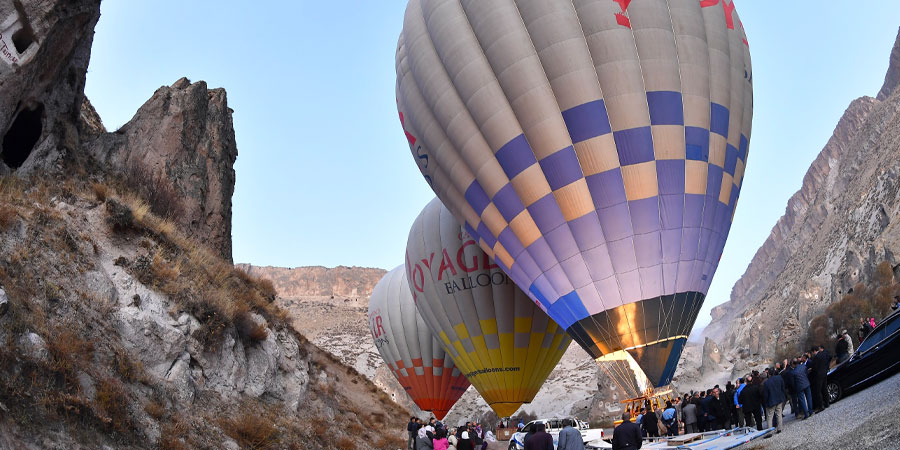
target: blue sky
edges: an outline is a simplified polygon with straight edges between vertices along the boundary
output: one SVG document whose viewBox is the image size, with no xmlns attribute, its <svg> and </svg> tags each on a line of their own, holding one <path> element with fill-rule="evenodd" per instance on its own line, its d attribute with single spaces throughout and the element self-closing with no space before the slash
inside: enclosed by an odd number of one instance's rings
<svg viewBox="0 0 900 450">
<path fill-rule="evenodd" d="M 240 154 L 236 164 L 237 182 L 233 203 L 234 262 L 291 267 L 309 265 L 353 265 L 391 268 L 401 263 L 410 224 L 433 195 L 415 167 L 396 116 L 394 56 L 406 0 L 251 2 L 225 1 L 105 1 L 103 1 L 85 90 L 110 131 L 126 123 L 155 90 L 183 76 L 227 89 Z M 828 140 L 844 110 L 855 97 L 876 94 L 882 83 L 900 20 L 900 8 L 895 0 L 800 2 L 777 0 L 738 0 L 737 7 L 749 37 L 754 68 L 755 112 L 748 168 L 732 231 L 697 327 L 709 322 L 708 309 L 728 299 L 731 289 L 784 210 L 789 197 L 798 190 L 809 165 Z"/>
</svg>

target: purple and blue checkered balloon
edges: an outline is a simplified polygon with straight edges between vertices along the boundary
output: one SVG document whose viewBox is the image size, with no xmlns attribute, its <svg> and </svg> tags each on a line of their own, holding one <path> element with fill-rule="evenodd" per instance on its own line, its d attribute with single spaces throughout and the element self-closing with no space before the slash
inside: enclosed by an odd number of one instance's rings
<svg viewBox="0 0 900 450">
<path fill-rule="evenodd" d="M 752 119 L 752 74 L 748 41 L 731 0 L 412 0 L 408 5 L 396 55 L 398 111 L 415 160 L 432 189 L 480 245 L 515 282 L 595 359 L 614 352 L 628 352 L 656 387 L 668 384 L 711 282 L 728 236 L 746 167 Z"/>
</svg>

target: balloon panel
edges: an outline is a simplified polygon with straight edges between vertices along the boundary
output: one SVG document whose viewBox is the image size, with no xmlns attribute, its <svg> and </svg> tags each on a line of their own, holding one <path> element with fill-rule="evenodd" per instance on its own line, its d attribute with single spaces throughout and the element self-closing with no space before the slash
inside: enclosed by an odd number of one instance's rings
<svg viewBox="0 0 900 450">
<path fill-rule="evenodd" d="M 406 392 L 421 410 L 432 412 L 441 420 L 470 385 L 441 347 L 417 312 L 407 284 L 404 267 L 399 266 L 386 274 L 374 288 L 369 305 L 369 324 L 375 345 L 383 359 Z"/>
<path fill-rule="evenodd" d="M 406 254 L 407 279 L 411 280 L 410 290 L 418 310 L 456 364 L 492 408 L 502 417 L 511 416 L 522 404 L 531 402 L 572 341 L 564 330 L 548 317 L 482 250 L 438 199 L 434 199 L 423 210 L 411 227 Z"/>
<path fill-rule="evenodd" d="M 547 0 L 538 2 L 421 0 L 409 2 L 397 51 L 397 96 L 401 122 L 420 170 L 438 196 L 496 263 L 593 356 L 626 349 L 657 386 L 667 384 L 708 290 L 728 234 L 742 184 L 748 155 L 752 113 L 752 73 L 748 43 L 732 0 L 696 0 Z"/>
</svg>

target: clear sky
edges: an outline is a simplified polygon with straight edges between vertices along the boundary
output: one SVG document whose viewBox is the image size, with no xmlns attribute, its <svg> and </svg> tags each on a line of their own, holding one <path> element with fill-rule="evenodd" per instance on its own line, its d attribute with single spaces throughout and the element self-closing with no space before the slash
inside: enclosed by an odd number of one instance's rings
<svg viewBox="0 0 900 450">
<path fill-rule="evenodd" d="M 291 267 L 309 265 L 351 265 L 391 268 L 402 263 L 409 225 L 433 194 L 415 168 L 396 113 L 394 56 L 406 0 L 249 2 L 243 1 L 104 0 L 96 32 L 86 91 L 110 131 L 119 127 L 162 85 L 169 85 L 182 76 L 227 89 L 239 151 L 236 167 L 237 182 L 233 203 L 233 249 L 235 262 Z M 737 7 L 749 37 L 754 68 L 755 112 L 748 168 L 731 234 L 696 329 L 709 321 L 708 308 L 728 299 L 732 287 L 783 212 L 789 197 L 798 190 L 808 167 L 830 137 L 846 106 L 857 97 L 876 94 L 882 84 L 900 21 L 898 0 L 832 1 L 737 0 Z"/>
</svg>

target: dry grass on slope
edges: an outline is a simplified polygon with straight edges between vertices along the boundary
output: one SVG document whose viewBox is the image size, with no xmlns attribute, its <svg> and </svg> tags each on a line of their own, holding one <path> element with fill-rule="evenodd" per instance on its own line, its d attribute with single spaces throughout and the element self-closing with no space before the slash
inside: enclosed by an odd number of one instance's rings
<svg viewBox="0 0 900 450">
<path fill-rule="evenodd" d="M 285 313 L 273 304 L 275 293 L 271 283 L 238 270 L 183 233 L 170 220 L 162 219 L 143 198 L 129 190 L 123 181 L 80 166 L 69 169 L 70 179 L 0 177 L 0 283 L 11 298 L 11 308 L 0 320 L 0 405 L 0 425 L 9 420 L 27 435 L 39 436 L 52 430 L 65 430 L 73 441 L 90 448 L 108 444 L 137 448 L 219 448 L 224 439 L 232 439 L 244 448 L 400 448 L 404 441 L 391 435 L 402 434 L 406 413 L 358 373 L 308 342 L 289 326 Z M 299 412 L 288 414 L 278 401 L 242 395 L 227 401 L 215 393 L 199 390 L 191 408 L 176 408 L 170 383 L 149 374 L 122 346 L 113 318 L 122 301 L 84 284 L 85 275 L 98 270 L 101 258 L 111 258 L 103 249 L 105 239 L 130 250 L 116 262 L 141 283 L 167 297 L 173 319 L 188 312 L 202 324 L 193 337 L 210 349 L 232 325 L 247 346 L 266 339 L 272 331 L 291 333 L 301 346 L 301 356 L 310 359 L 308 392 Z M 92 230 L 87 216 L 99 213 L 106 219 L 108 230 Z M 109 233 L 102 243 L 99 233 Z"/>
</svg>

